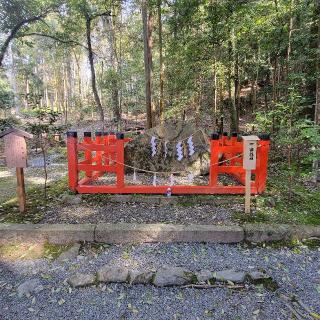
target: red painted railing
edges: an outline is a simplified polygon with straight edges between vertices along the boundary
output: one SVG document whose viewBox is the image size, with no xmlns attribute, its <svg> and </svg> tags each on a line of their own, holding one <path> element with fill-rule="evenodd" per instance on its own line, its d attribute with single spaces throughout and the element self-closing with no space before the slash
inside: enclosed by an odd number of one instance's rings
<svg viewBox="0 0 320 320">
<path fill-rule="evenodd" d="M 243 156 L 243 141 L 238 139 L 238 135 L 235 133 L 229 138 L 227 134 L 221 136 L 218 134 L 212 134 L 211 141 L 211 155 L 210 164 L 209 184 L 205 186 L 187 185 L 159 185 L 155 186 L 151 185 L 125 185 L 125 176 L 124 147 L 131 139 L 127 138 L 121 133 L 108 133 L 96 132 L 94 140 L 89 132 L 85 132 L 82 141 L 78 141 L 77 132 L 67 132 L 67 139 L 68 162 L 69 178 L 69 187 L 71 191 L 82 193 L 111 193 L 128 194 L 135 193 L 158 194 L 165 194 L 170 186 L 172 194 L 244 194 L 245 190 L 244 184 L 245 178 L 245 171 L 242 166 Z M 257 167 L 252 172 L 251 190 L 252 194 L 262 193 L 265 189 L 266 184 L 268 157 L 270 143 L 268 135 L 261 135 L 257 150 Z M 107 172 L 116 173 L 116 183 L 113 185 L 92 185 L 93 181 L 97 180 Z M 240 185 L 232 185 L 226 186 L 218 183 L 218 174 L 227 174 L 232 176 L 238 181 Z M 83 151 L 83 160 L 79 161 L 79 153 Z M 84 171 L 84 178 L 79 179 L 79 173 Z"/>
</svg>

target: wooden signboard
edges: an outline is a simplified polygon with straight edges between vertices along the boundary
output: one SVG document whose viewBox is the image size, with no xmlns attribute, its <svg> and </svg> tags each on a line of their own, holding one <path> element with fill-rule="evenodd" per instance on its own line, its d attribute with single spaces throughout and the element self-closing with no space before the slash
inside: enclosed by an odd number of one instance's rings
<svg viewBox="0 0 320 320">
<path fill-rule="evenodd" d="M 251 190 L 251 170 L 257 169 L 256 168 L 256 159 L 257 143 L 260 139 L 256 136 L 250 135 L 252 136 L 244 136 L 242 137 L 244 142 L 243 147 L 243 167 L 246 171 L 245 180 L 245 213 L 250 213 Z"/>
<path fill-rule="evenodd" d="M 4 154 L 6 158 L 6 166 L 9 168 L 26 168 L 27 166 L 27 148 L 25 138 L 20 136 L 15 135 L 13 133 L 6 135 L 4 138 L 5 145 L 5 149 Z"/>
<path fill-rule="evenodd" d="M 5 145 L 5 149 L 4 153 L 6 160 L 6 164 L 8 168 L 16 168 L 17 182 L 17 191 L 19 202 L 19 207 L 21 213 L 25 212 L 26 205 L 26 201 L 24 179 L 24 175 L 23 168 L 27 168 L 27 148 L 25 138 L 32 138 L 32 135 L 24 131 L 15 128 L 11 128 L 0 133 L 0 138 L 4 138 Z"/>
</svg>

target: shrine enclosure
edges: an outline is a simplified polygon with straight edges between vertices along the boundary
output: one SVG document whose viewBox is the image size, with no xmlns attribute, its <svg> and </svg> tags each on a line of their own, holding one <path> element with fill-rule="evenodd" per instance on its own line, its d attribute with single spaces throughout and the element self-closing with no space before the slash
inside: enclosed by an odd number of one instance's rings
<svg viewBox="0 0 320 320">
<path fill-rule="evenodd" d="M 67 133 L 68 170 L 69 178 L 69 187 L 71 191 L 79 193 L 136 194 L 166 194 L 170 187 L 170 194 L 245 194 L 245 170 L 243 166 L 244 143 L 242 137 L 236 133 L 232 133 L 230 138 L 227 133 L 221 134 L 213 133 L 210 138 L 210 161 L 209 180 L 208 185 L 125 185 L 125 168 L 128 167 L 139 172 L 150 172 L 141 168 L 136 168 L 126 165 L 124 159 L 124 146 L 132 140 L 129 138 L 125 138 L 123 133 L 103 132 L 96 132 L 94 138 L 90 132 L 85 132 L 82 140 L 78 139 L 77 132 L 71 131 Z M 257 142 L 256 157 L 256 169 L 252 170 L 251 177 L 251 194 L 261 194 L 265 189 L 267 176 L 268 156 L 270 145 L 269 134 L 261 134 Z M 114 173 L 116 176 L 116 182 L 112 185 L 100 184 L 98 185 L 94 183 L 107 173 Z M 218 183 L 218 174 L 224 174 L 231 175 L 238 183 L 238 185 L 223 185 Z M 155 174 L 166 174 L 162 172 L 151 172 Z M 81 180 L 79 177 L 81 172 L 83 172 Z M 168 176 L 173 172 L 167 172 Z"/>
</svg>

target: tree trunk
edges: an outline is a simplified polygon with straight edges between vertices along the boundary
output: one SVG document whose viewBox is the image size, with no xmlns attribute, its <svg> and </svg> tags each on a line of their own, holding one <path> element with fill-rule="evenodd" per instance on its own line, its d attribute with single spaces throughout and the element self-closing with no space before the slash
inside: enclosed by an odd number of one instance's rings
<svg viewBox="0 0 320 320">
<path fill-rule="evenodd" d="M 163 57 L 163 52 L 162 25 L 161 4 L 161 0 L 158 0 L 158 17 L 159 47 L 159 58 L 160 76 L 159 80 L 160 84 L 160 88 L 159 107 L 159 113 L 160 123 L 163 124 L 164 120 L 164 78 Z"/>
<path fill-rule="evenodd" d="M 229 60 L 228 67 L 228 93 L 229 97 L 230 115 L 230 130 L 233 131 L 238 131 L 238 118 L 236 106 L 235 95 L 235 82 L 234 69 L 235 71 L 234 64 L 234 51 L 235 47 L 234 40 L 235 42 L 234 35 L 234 30 L 233 28 L 230 34 L 231 39 L 229 40 L 228 47 L 228 56 Z"/>
<path fill-rule="evenodd" d="M 315 111 L 314 120 L 315 124 L 319 126 L 320 124 L 320 70 L 320 17 L 319 19 L 320 13 L 320 0 L 315 0 L 315 21 L 317 21 L 317 46 L 316 67 L 316 94 Z M 320 160 L 316 159 L 313 164 L 314 170 L 314 179 L 316 183 L 320 182 Z"/>
<path fill-rule="evenodd" d="M 288 26 L 288 41 L 286 59 L 286 79 L 288 82 L 289 70 L 289 64 L 292 48 L 292 39 L 293 21 L 293 15 L 292 11 L 294 2 L 291 0 L 290 3 L 290 16 Z"/>
<path fill-rule="evenodd" d="M 115 34 L 114 23 L 111 16 L 107 16 L 106 20 L 108 27 L 108 33 L 107 31 L 110 53 L 110 60 L 111 68 L 113 72 L 116 76 L 111 78 L 111 92 L 113 111 L 113 116 L 118 124 L 121 120 L 121 113 L 119 103 L 119 90 L 118 88 L 119 86 L 117 77 L 118 73 L 118 62 L 116 49 Z"/>
<path fill-rule="evenodd" d="M 103 124 L 104 126 L 104 112 L 98 92 L 96 82 L 96 77 L 94 63 L 92 47 L 91 38 L 91 17 L 87 16 L 86 17 L 86 33 L 88 57 L 89 62 L 90 66 L 91 76 L 91 84 L 94 97 L 96 105 L 97 108 L 100 116 L 100 120 Z"/>
<path fill-rule="evenodd" d="M 217 73 L 216 62 L 216 58 L 214 58 L 213 65 L 213 118 L 214 124 L 217 118 L 217 98 L 218 94 L 217 81 Z"/>
<path fill-rule="evenodd" d="M 7 74 L 10 84 L 12 90 L 14 95 L 14 102 L 15 112 L 18 116 L 20 114 L 20 110 L 21 104 L 18 93 L 17 86 L 17 82 L 15 66 L 15 61 L 14 54 L 12 48 L 12 44 L 10 44 L 8 48 L 8 54 L 10 58 L 10 61 L 8 70 Z"/>
<path fill-rule="evenodd" d="M 150 13 L 148 16 L 147 0 L 142 0 L 142 15 L 143 27 L 144 49 L 144 54 L 145 76 L 145 86 L 146 102 L 147 124 L 147 129 L 152 128 L 154 124 L 153 119 L 152 93 L 152 60 L 151 47 L 152 43 L 150 38 L 151 34 L 151 29 L 150 31 L 151 24 Z"/>
<path fill-rule="evenodd" d="M 239 55 L 237 51 L 235 54 L 235 58 L 234 83 L 234 90 L 235 90 L 234 94 L 234 98 L 235 102 L 234 103 L 235 107 L 236 119 L 236 124 L 235 128 L 237 132 L 239 127 L 238 121 L 239 123 L 240 107 L 240 81 L 239 62 Z"/>
</svg>

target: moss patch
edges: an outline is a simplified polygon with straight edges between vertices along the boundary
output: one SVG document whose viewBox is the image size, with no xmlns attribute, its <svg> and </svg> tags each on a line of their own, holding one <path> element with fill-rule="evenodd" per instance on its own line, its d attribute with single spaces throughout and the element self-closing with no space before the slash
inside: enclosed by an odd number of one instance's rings
<svg viewBox="0 0 320 320">
<path fill-rule="evenodd" d="M 241 223 L 251 223 L 260 222 L 286 224 L 297 224 L 320 225 L 320 187 L 311 186 L 307 179 L 299 179 L 292 185 L 291 196 L 289 197 L 290 194 L 287 183 L 288 179 L 284 174 L 279 173 L 275 175 L 268 177 L 268 183 L 266 192 L 256 198 L 256 204 L 252 214 L 246 215 L 242 212 L 234 212 L 233 219 Z"/>
<path fill-rule="evenodd" d="M 43 257 L 49 259 L 55 259 L 59 256 L 64 252 L 68 250 L 73 246 L 71 245 L 57 245 L 46 243 L 44 245 L 44 252 Z"/>
<path fill-rule="evenodd" d="M 42 220 L 46 210 L 47 205 L 51 207 L 57 205 L 59 201 L 59 197 L 64 193 L 68 191 L 68 181 L 67 176 L 63 178 L 54 182 L 47 187 L 47 197 L 45 200 L 44 194 L 44 190 L 39 186 L 35 186 L 27 190 L 27 210 L 25 214 L 20 214 L 18 206 L 18 203 L 16 198 L 10 201 L 5 202 L 0 209 L 0 222 L 15 223 L 23 223 L 28 222 L 37 223 Z"/>
<path fill-rule="evenodd" d="M 19 260 L 38 259 L 42 258 L 53 259 L 57 258 L 61 253 L 67 250 L 72 246 L 68 245 L 54 245 L 46 243 L 41 243 L 31 244 L 22 243 L 16 244 L 4 245 L 0 246 L 0 261 L 3 260 L 9 261 L 14 260 Z"/>
</svg>

